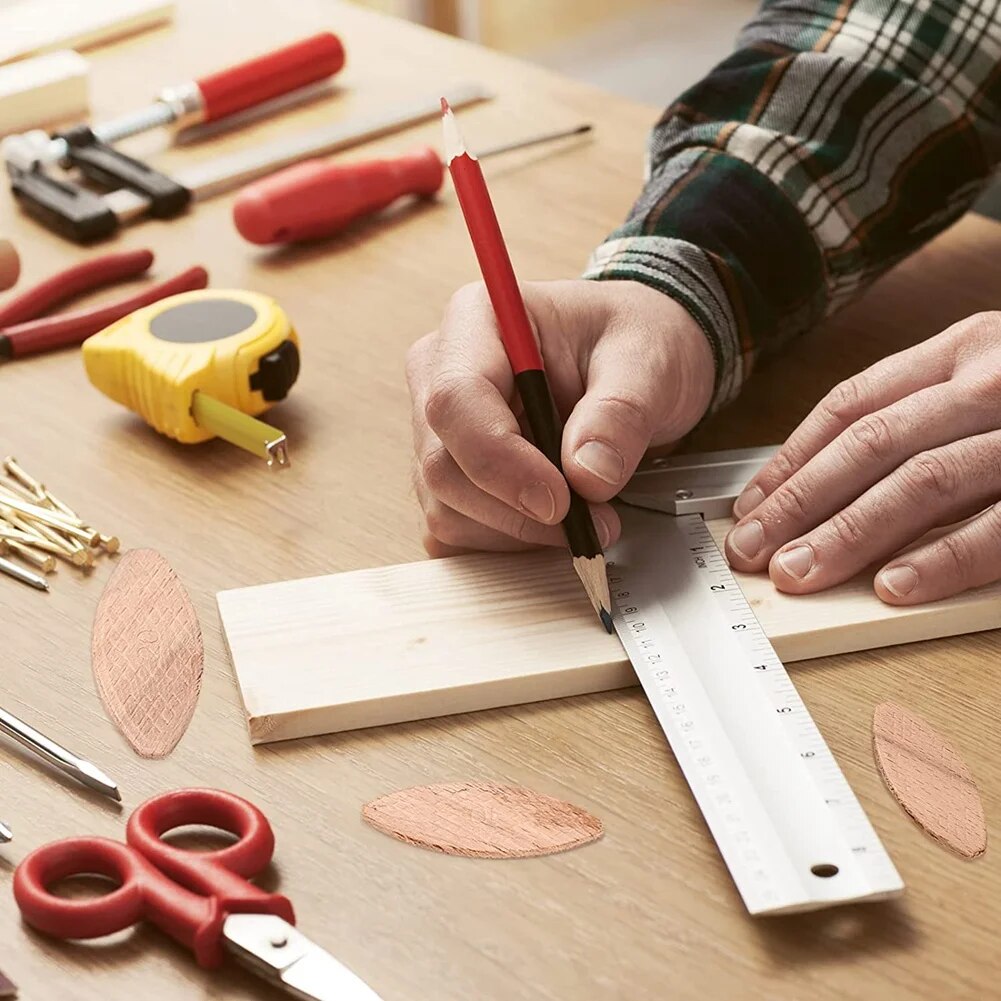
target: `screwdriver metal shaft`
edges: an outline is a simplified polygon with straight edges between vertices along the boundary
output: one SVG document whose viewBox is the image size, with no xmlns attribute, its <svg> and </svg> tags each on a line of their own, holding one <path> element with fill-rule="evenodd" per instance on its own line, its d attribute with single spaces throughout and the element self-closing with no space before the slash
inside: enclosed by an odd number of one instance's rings
<svg viewBox="0 0 1001 1001">
<path fill-rule="evenodd" d="M 48 590 L 49 586 L 45 578 L 20 566 L 13 562 L 0 557 L 0 572 L 39 590 Z"/>
<path fill-rule="evenodd" d="M 0 821 L 0 843 L 6 843 L 13 840 L 13 834 L 10 828 L 4 823 Z"/>
<path fill-rule="evenodd" d="M 0 709 L 0 731 L 10 736 L 37 755 L 89 787 L 116 801 L 121 801 L 121 796 L 116 783 L 92 763 L 77 756 L 10 713 Z"/>
</svg>

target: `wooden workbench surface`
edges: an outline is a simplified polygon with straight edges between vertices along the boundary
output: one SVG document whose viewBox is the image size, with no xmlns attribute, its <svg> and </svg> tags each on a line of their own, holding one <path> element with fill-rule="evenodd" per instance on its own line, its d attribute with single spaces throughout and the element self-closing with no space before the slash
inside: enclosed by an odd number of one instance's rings
<svg viewBox="0 0 1001 1001">
<path fill-rule="evenodd" d="M 986 999 L 1001 992 L 1001 874 L 994 848 L 978 863 L 957 861 L 924 837 L 894 804 L 878 779 L 870 746 L 871 710 L 882 699 L 897 698 L 953 738 L 981 785 L 992 839 L 1001 816 L 1001 708 L 998 633 L 810 662 L 793 670 L 799 688 L 908 884 L 901 902 L 754 922 L 745 913 L 648 705 L 638 689 L 252 749 L 221 635 L 213 596 L 222 588 L 421 558 L 418 512 L 409 485 L 409 404 L 401 369 L 406 345 L 433 327 L 450 292 L 476 272 L 451 194 L 322 245 L 269 253 L 243 243 L 229 222 L 230 197 L 208 201 L 182 220 L 133 226 L 116 246 L 154 248 L 160 277 L 201 262 L 216 286 L 271 292 L 288 310 L 302 338 L 304 371 L 290 398 L 274 415 L 291 439 L 293 467 L 279 475 L 224 443 L 186 449 L 159 437 L 89 387 L 75 351 L 18 362 L 0 372 L 0 444 L 105 530 L 164 553 L 189 587 L 206 636 L 206 673 L 200 704 L 189 733 L 170 759 L 137 760 L 101 712 L 89 668 L 90 626 L 109 564 L 84 581 L 61 569 L 48 597 L 0 580 L 3 658 L 0 703 L 95 760 L 122 784 L 124 812 L 52 776 L 6 741 L 0 749 L 0 816 L 16 828 L 16 841 L 0 849 L 0 967 L 21 985 L 23 999 L 169 999 L 278 997 L 256 979 L 233 968 L 208 975 L 163 935 L 146 927 L 98 944 L 66 946 L 25 930 L 10 894 L 11 873 L 25 853 L 48 839 L 84 833 L 121 838 L 125 813 L 153 793 L 186 785 L 221 786 L 253 799 L 274 820 L 279 848 L 267 883 L 292 897 L 302 929 L 354 969 L 388 1001 L 644 1001 Z M 520 275 L 529 279 L 578 274 L 591 247 L 622 217 L 638 187 L 645 134 L 657 113 L 460 43 L 329 0 L 184 0 L 174 26 L 93 53 L 96 120 L 137 106 L 158 88 L 323 27 L 341 33 L 350 59 L 337 98 L 206 144 L 156 155 L 160 165 L 179 165 L 472 78 L 496 87 L 497 99 L 462 115 L 469 142 L 484 144 L 586 119 L 596 123 L 595 141 L 562 150 L 538 150 L 489 165 L 493 193 Z M 770 443 L 782 437 L 835 379 L 970 312 L 997 305 L 1001 226 L 970 217 L 835 321 L 760 373 L 743 402 L 698 434 L 697 448 Z M 526 861 L 490 862 L 442 857 L 402 845 L 361 824 L 362 803 L 410 784 L 465 778 L 510 781 L 571 800 L 604 819 L 605 839 L 573 853 Z M 18 216 L 5 191 L 0 198 L 0 232 L 10 231 L 33 281 L 85 255 Z M 400 150 L 439 138 L 435 123 L 367 149 Z M 153 156 L 166 140 L 150 135 L 130 147 Z"/>
</svg>

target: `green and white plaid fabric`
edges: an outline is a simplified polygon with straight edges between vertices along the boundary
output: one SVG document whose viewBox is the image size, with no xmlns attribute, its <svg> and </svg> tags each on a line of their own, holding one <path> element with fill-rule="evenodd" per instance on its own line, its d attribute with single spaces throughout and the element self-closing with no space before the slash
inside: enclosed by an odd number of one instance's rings
<svg viewBox="0 0 1001 1001">
<path fill-rule="evenodd" d="M 759 356 L 774 350 L 852 299 L 876 277 L 957 219 L 972 203 L 1001 157 L 1001 0 L 764 0 L 756 18 L 740 33 L 736 52 L 667 109 L 651 135 L 647 182 L 626 223 L 593 253 L 585 276 L 595 279 L 634 279 L 655 287 L 684 303 L 708 334 L 718 366 L 713 410 L 734 398 Z"/>
</svg>

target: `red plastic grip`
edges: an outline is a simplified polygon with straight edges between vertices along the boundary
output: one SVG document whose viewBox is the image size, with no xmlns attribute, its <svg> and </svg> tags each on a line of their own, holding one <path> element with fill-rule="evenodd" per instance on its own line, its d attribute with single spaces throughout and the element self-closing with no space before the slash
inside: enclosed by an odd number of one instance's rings
<svg viewBox="0 0 1001 1001">
<path fill-rule="evenodd" d="M 146 249 L 107 254 L 86 260 L 52 276 L 39 284 L 16 296 L 0 309 L 0 330 L 40 316 L 45 311 L 83 292 L 98 288 L 126 278 L 134 277 L 146 271 L 153 263 L 153 253 Z"/>
<path fill-rule="evenodd" d="M 204 122 L 222 118 L 333 75 L 343 67 L 345 60 L 344 48 L 338 37 L 329 32 L 323 32 L 230 68 L 200 78 L 196 82 L 204 101 Z"/>
<path fill-rule="evenodd" d="M 181 886 L 210 901 L 210 912 L 195 930 L 190 945 L 200 966 L 211 968 L 221 965 L 225 955 L 222 930 L 226 915 L 233 913 L 274 914 L 294 925 L 295 917 L 291 902 L 282 895 L 266 893 L 246 880 L 264 870 L 273 856 L 275 836 L 267 819 L 257 807 L 239 796 L 215 789 L 186 789 L 163 794 L 148 801 L 134 811 L 127 824 L 126 839 L 131 847 L 147 859 L 183 893 Z M 192 824 L 216 827 L 237 835 L 238 841 L 222 849 L 208 852 L 189 852 L 164 842 L 161 835 L 174 828 Z M 169 900 L 166 908 L 161 904 L 159 913 L 147 911 L 148 918 L 173 935 L 167 923 L 172 917 Z"/>
<path fill-rule="evenodd" d="M 404 195 L 431 196 L 441 188 L 445 171 L 438 153 L 430 146 L 401 156 L 351 163 L 311 160 L 290 167 L 243 189 L 235 201 L 233 211 L 235 225 L 244 238 L 255 244 L 272 244 L 314 239 L 338 232 L 354 221 L 383 209 Z"/>
<path fill-rule="evenodd" d="M 177 294 L 205 288 L 208 284 L 208 272 L 200 266 L 195 266 L 166 281 L 146 288 L 130 298 L 104 306 L 21 323 L 0 332 L 6 339 L 10 356 L 16 358 L 78 344 L 120 319 L 145 306 Z"/>
<path fill-rule="evenodd" d="M 100 937 L 125 929 L 145 918 L 153 920 L 185 945 L 192 946 L 196 932 L 211 917 L 212 900 L 182 891 L 169 882 L 140 854 L 120 843 L 100 838 L 77 838 L 52 843 L 30 853 L 17 868 L 14 878 L 14 897 L 26 922 L 40 931 L 62 939 L 86 939 Z M 55 896 L 48 888 L 63 879 L 82 874 L 95 874 L 107 877 L 120 885 L 109 894 L 97 898 L 71 899 Z"/>
<path fill-rule="evenodd" d="M 266 868 L 273 854 L 275 836 L 267 820 L 255 806 L 233 794 L 211 789 L 190 789 L 168 793 L 149 800 L 131 815 L 127 828 L 128 846 L 101 838 L 80 838 L 51 843 L 29 854 L 14 873 L 14 897 L 26 921 L 36 929 L 59 938 L 82 939 L 101 937 L 146 919 L 192 950 L 200 966 L 212 968 L 221 964 L 225 956 L 222 929 L 228 913 L 274 914 L 294 925 L 294 910 L 286 897 L 265 892 L 246 880 Z M 239 841 L 222 849 L 203 853 L 188 852 L 162 841 L 162 835 L 173 828 L 190 824 L 214 826 L 238 835 Z M 61 879 L 80 874 L 103 874 L 121 885 L 103 898 L 69 899 L 53 895 L 49 888 Z"/>
</svg>

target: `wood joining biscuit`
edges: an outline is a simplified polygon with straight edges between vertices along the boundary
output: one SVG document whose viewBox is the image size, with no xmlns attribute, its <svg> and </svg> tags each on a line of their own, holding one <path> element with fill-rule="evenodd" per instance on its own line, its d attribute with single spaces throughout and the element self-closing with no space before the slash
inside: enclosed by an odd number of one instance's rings
<svg viewBox="0 0 1001 1001">
<path fill-rule="evenodd" d="M 586 811 L 567 802 L 521 787 L 485 782 L 455 782 L 409 788 L 386 795 L 367 804 L 363 809 L 363 819 L 373 827 L 399 840 L 437 852 L 468 857 L 500 859 L 540 856 L 568 850 L 601 838 L 603 830 L 601 821 Z"/>
<path fill-rule="evenodd" d="M 986 823 L 980 794 L 972 775 L 958 752 L 920 716 L 895 703 L 887 702 L 876 707 L 873 718 L 873 741 L 877 766 L 888 788 L 908 815 L 926 832 L 944 847 L 962 857 L 972 859 L 984 854 L 987 844 Z"/>
<path fill-rule="evenodd" d="M 152 549 L 129 550 L 120 560 L 102 596 L 96 613 L 92 639 L 92 666 L 98 692 L 107 713 L 136 752 L 145 758 L 164 758 L 180 741 L 193 715 L 199 694 L 204 660 L 202 637 L 197 617 L 183 585 L 163 556 Z"/>
</svg>

